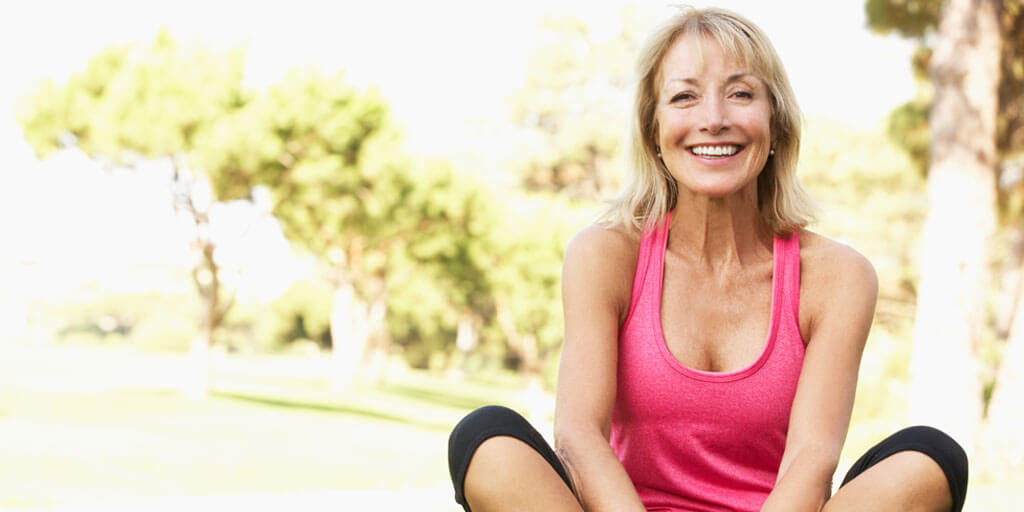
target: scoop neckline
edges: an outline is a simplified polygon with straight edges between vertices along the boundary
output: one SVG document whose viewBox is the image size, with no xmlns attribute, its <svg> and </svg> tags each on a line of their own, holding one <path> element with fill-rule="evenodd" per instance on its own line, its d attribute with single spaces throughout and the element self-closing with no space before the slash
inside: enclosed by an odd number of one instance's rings
<svg viewBox="0 0 1024 512">
<path fill-rule="evenodd" d="M 657 321 L 651 323 L 660 352 L 669 365 L 678 372 L 698 380 L 713 382 L 725 382 L 739 380 L 754 374 L 767 362 L 775 343 L 781 303 L 783 260 L 781 256 L 781 242 L 778 236 L 773 236 L 773 266 L 771 304 L 768 332 L 759 356 L 752 362 L 737 370 L 721 372 L 699 370 L 686 366 L 673 355 L 667 345 L 662 323 L 662 303 L 665 257 L 668 235 L 668 217 L 664 222 L 661 244 L 661 263 L 656 275 L 657 289 L 655 312 Z"/>
</svg>

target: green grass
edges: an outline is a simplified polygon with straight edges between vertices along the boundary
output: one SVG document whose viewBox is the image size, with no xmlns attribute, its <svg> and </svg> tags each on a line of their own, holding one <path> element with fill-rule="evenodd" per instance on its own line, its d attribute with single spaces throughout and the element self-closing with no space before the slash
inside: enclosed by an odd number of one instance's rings
<svg viewBox="0 0 1024 512">
<path fill-rule="evenodd" d="M 447 487 L 446 449 L 448 431 L 467 410 L 486 403 L 511 401 L 517 389 L 470 382 L 455 382 L 415 372 L 404 372 L 379 385 L 362 384 L 343 396 L 330 392 L 327 379 L 274 376 L 275 358 L 240 359 L 220 365 L 210 398 L 194 401 L 171 389 L 144 382 L 134 385 L 140 366 L 148 366 L 148 377 L 163 370 L 170 378 L 182 365 L 177 356 L 127 353 L 109 349 L 0 347 L 0 486 L 0 507 L 54 505 L 153 496 L 228 495 L 260 493 L 304 493 L 338 490 L 389 490 L 398 493 Z M 450 491 L 432 493 L 444 502 L 423 505 L 425 510 L 451 510 Z M 301 360 L 290 365 L 301 373 Z"/>
<path fill-rule="evenodd" d="M 114 348 L 0 345 L 0 508 L 100 503 L 91 509 L 122 510 L 185 508 L 245 508 L 323 510 L 412 510 L 432 512 L 455 512 L 446 467 L 447 434 L 467 410 L 489 403 L 517 404 L 520 394 L 515 376 L 493 375 L 487 380 L 451 380 L 416 371 L 396 371 L 379 384 L 360 383 L 344 396 L 330 391 L 324 358 L 232 356 L 217 360 L 211 397 L 192 401 L 174 389 L 185 363 L 183 356 L 131 352 Z M 1024 499 L 1024 491 L 1011 482 L 972 480 L 967 510 L 1011 510 Z M 843 459 L 853 459 L 860 451 L 899 426 L 899 420 L 858 412 Z M 872 396 L 865 392 L 859 412 L 892 408 L 871 405 Z M 202 496 L 196 502 L 175 500 Z M 133 499 L 151 499 L 147 502 L 124 502 Z M 226 496 L 237 501 L 216 501 Z"/>
</svg>

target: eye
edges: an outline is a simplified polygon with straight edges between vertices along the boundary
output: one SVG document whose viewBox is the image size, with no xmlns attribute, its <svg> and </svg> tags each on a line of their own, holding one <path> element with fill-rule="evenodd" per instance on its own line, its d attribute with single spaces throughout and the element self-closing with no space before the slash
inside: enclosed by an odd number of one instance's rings
<svg viewBox="0 0 1024 512">
<path fill-rule="evenodd" d="M 677 94 L 671 98 L 670 102 L 685 101 L 691 100 L 695 97 L 693 93 L 689 92 L 682 92 Z"/>
<path fill-rule="evenodd" d="M 744 91 L 740 90 L 742 91 L 737 91 L 732 94 L 735 97 L 745 99 L 752 99 L 753 97 L 753 93 L 748 91 Z"/>
</svg>

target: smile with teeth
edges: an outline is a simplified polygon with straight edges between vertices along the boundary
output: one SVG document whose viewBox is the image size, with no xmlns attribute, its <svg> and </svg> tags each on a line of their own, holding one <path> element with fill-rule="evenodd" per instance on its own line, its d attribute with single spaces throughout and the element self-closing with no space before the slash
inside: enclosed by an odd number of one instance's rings
<svg viewBox="0 0 1024 512">
<path fill-rule="evenodd" d="M 734 155 L 742 148 L 738 145 L 700 145 L 689 148 L 690 152 L 695 155 L 708 158 L 722 158 Z"/>
</svg>

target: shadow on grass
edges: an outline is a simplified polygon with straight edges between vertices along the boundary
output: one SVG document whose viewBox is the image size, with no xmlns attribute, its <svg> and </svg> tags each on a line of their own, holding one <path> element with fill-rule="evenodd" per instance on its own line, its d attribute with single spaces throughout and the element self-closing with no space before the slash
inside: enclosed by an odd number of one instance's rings
<svg viewBox="0 0 1024 512">
<path fill-rule="evenodd" d="M 479 396 L 468 395 L 450 390 L 441 391 L 403 384 L 383 383 L 377 388 L 381 391 L 414 400 L 421 401 L 431 405 L 439 405 L 449 407 L 467 412 L 483 406 L 500 402 L 494 398 L 489 399 Z"/>
<path fill-rule="evenodd" d="M 372 419 L 394 422 L 430 430 L 447 432 L 451 430 L 451 425 L 427 421 L 407 416 L 398 415 L 362 407 L 345 404 L 329 404 L 295 400 L 286 398 L 259 396 L 232 392 L 212 391 L 211 396 L 233 400 L 242 401 L 270 406 L 301 410 L 346 414 L 359 416 Z"/>
</svg>

